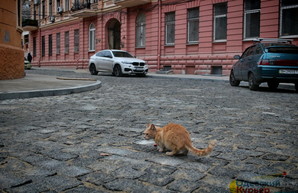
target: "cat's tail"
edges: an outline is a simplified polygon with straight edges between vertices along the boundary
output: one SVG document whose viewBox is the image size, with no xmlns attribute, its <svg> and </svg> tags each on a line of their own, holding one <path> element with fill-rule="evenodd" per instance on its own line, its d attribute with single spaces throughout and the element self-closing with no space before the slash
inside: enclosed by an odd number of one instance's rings
<svg viewBox="0 0 298 193">
<path fill-rule="evenodd" d="M 217 140 L 213 140 L 211 141 L 210 141 L 207 148 L 203 149 L 198 149 L 192 146 L 192 144 L 191 144 L 185 147 L 189 150 L 189 151 L 199 156 L 205 156 L 211 153 L 214 148 L 216 144 Z"/>
</svg>

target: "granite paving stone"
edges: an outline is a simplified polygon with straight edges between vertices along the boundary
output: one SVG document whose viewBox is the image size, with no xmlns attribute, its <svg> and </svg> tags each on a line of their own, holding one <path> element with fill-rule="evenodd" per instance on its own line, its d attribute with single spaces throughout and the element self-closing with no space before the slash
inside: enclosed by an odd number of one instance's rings
<svg viewBox="0 0 298 193">
<path fill-rule="evenodd" d="M 168 189 L 179 192 L 191 192 L 198 188 L 200 186 L 199 183 L 195 183 L 192 181 L 190 181 L 186 179 L 177 179 L 167 186 Z"/>
<path fill-rule="evenodd" d="M 281 85 L 275 92 L 261 86 L 258 92 L 249 91 L 245 82 L 238 87 L 232 87 L 225 81 L 203 81 L 199 79 L 170 78 L 153 76 L 143 77 L 128 76 L 124 77 L 116 77 L 102 74 L 95 76 L 83 72 L 77 73 L 59 70 L 47 70 L 38 68 L 26 73 L 56 76 L 65 75 L 86 78 L 92 78 L 102 81 L 102 87 L 96 90 L 75 94 L 47 97 L 4 100 L 0 100 L 0 192 L 31 192 L 64 192 L 68 193 L 83 192 L 137 192 L 154 192 L 158 193 L 185 192 L 201 193 L 208 192 L 230 192 L 237 179 L 259 191 L 266 181 L 271 192 L 298 192 L 298 175 L 297 127 L 298 107 L 297 94 L 292 86 Z M 212 153 L 204 158 L 190 153 L 186 156 L 169 156 L 158 151 L 154 141 L 145 140 L 142 133 L 149 122 L 161 126 L 173 122 L 184 125 L 190 132 L 193 145 L 198 148 L 206 148 L 209 141 L 215 138 L 218 142 Z M 276 187 L 268 177 L 283 174 L 281 186 Z M 238 182 L 238 188 L 242 188 Z"/>
</svg>

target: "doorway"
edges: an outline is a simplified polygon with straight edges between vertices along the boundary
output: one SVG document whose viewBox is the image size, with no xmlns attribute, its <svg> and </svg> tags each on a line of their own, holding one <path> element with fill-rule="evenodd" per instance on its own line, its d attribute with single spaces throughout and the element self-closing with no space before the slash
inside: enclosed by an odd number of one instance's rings
<svg viewBox="0 0 298 193">
<path fill-rule="evenodd" d="M 116 19 L 110 19 L 112 20 L 108 21 L 107 25 L 108 41 L 108 45 L 109 49 L 120 49 L 121 47 L 121 26 L 120 22 Z"/>
</svg>

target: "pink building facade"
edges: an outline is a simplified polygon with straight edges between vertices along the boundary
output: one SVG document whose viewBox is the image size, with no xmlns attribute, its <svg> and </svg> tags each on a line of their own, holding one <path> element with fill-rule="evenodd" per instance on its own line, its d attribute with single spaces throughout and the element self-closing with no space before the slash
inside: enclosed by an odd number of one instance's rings
<svg viewBox="0 0 298 193">
<path fill-rule="evenodd" d="M 218 74 L 227 75 L 234 61 L 233 56 L 239 54 L 257 38 L 285 38 L 294 39 L 293 44 L 298 44 L 298 1 L 280 0 L 158 0 L 141 0 L 137 1 L 129 0 L 34 0 L 31 7 L 33 19 L 38 20 L 38 26 L 27 28 L 30 32 L 30 52 L 33 54 L 33 66 L 72 66 L 78 68 L 87 68 L 89 57 L 98 51 L 104 49 L 122 49 L 128 51 L 137 57 L 143 59 L 148 63 L 151 72 L 162 70 L 171 70 L 175 73 L 190 74 Z"/>
</svg>

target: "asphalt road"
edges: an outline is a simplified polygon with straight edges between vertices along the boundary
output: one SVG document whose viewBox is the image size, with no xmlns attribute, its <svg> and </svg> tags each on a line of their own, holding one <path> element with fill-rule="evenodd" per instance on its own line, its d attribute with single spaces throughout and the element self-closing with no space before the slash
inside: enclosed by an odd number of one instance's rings
<svg viewBox="0 0 298 193">
<path fill-rule="evenodd" d="M 298 96 L 292 88 L 282 88 L 273 92 L 264 87 L 258 92 L 250 91 L 245 84 L 239 87 L 231 87 L 227 82 L 190 79 L 151 77 L 115 77 L 107 75 L 91 76 L 102 81 L 102 87 L 93 91 L 61 96 L 6 100 L 0 101 L 0 191 L 5 192 L 123 192 L 237 192 L 251 191 L 290 192 L 298 192 L 298 144 L 297 140 L 298 118 Z M 194 155 L 170 157 L 157 151 L 152 142 L 143 140 L 142 132 L 149 122 L 161 126 L 170 122 L 182 124 L 190 131 L 194 146 L 204 148 L 210 140 L 216 139 L 218 143 L 211 155 L 206 157 L 199 157 Z M 91 77 L 87 74 L 76 74 L 66 71 L 37 71 L 29 73 L 42 73 L 48 75 Z"/>
</svg>

